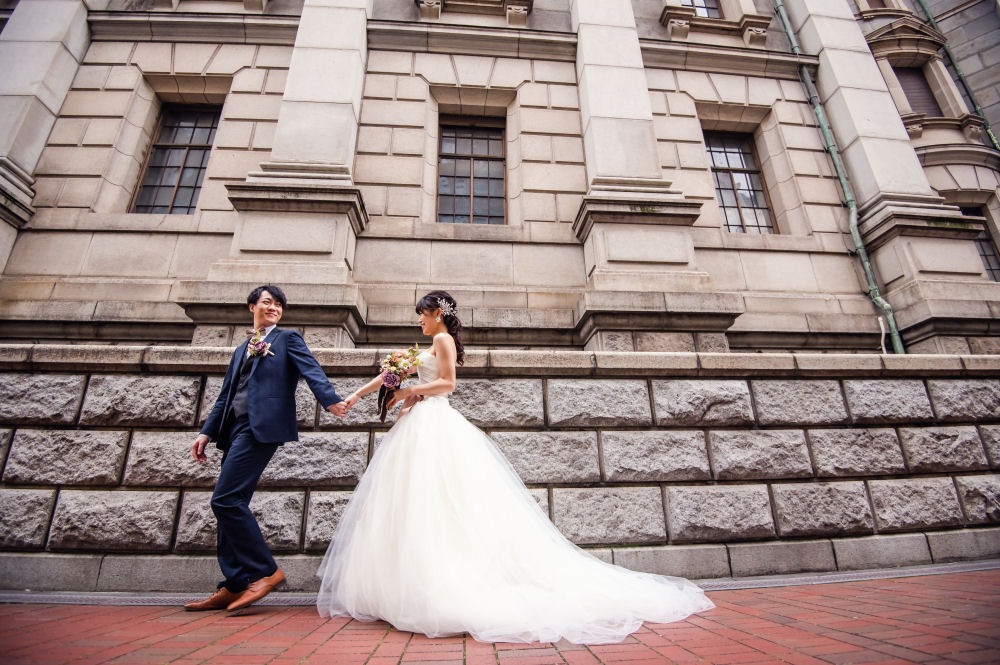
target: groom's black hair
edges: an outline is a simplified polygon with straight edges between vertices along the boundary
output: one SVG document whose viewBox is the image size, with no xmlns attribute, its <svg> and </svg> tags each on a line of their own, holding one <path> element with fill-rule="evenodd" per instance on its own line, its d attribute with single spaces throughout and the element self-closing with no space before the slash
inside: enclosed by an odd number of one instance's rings
<svg viewBox="0 0 1000 665">
<path fill-rule="evenodd" d="M 285 295 L 281 288 L 274 285 L 261 285 L 256 288 L 247 296 L 247 305 L 256 305 L 265 290 L 269 293 L 281 304 L 283 308 L 287 306 L 287 300 Z"/>
</svg>

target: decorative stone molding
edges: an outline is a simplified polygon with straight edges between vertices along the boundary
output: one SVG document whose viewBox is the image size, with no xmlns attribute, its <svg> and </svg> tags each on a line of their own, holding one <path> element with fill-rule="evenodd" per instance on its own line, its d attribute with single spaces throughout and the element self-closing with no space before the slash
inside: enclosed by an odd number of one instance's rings
<svg viewBox="0 0 1000 665">
<path fill-rule="evenodd" d="M 748 48 L 763 48 L 766 40 L 767 28 L 753 27 L 749 27 L 743 30 L 743 39 Z"/>
<path fill-rule="evenodd" d="M 530 11 L 530 2 L 520 2 L 508 1 L 506 8 L 506 15 L 508 26 L 525 27 L 527 23 L 527 17 Z"/>
<path fill-rule="evenodd" d="M 695 12 L 694 8 L 675 5 L 665 1 L 660 17 L 660 24 L 667 28 L 668 39 L 686 40 L 690 29 L 691 20 L 695 18 Z"/>
<path fill-rule="evenodd" d="M 732 49 L 708 44 L 699 44 L 690 42 L 680 43 L 658 40 L 640 40 L 643 61 L 647 67 L 717 73 L 721 71 L 728 73 L 791 80 L 799 80 L 799 66 L 804 65 L 815 75 L 819 63 L 818 56 L 800 55 L 763 50 Z"/>
<path fill-rule="evenodd" d="M 5 156 L 0 156 L 0 219 L 16 228 L 22 228 L 31 218 L 36 213 L 31 204 L 35 194 L 33 189 L 34 179 L 26 172 Z"/>
<path fill-rule="evenodd" d="M 368 217 L 360 190 L 350 186 L 338 186 L 325 183 L 307 184 L 291 182 L 277 186 L 273 184 L 250 181 L 245 182 L 230 183 L 226 185 L 230 200 L 239 212 L 280 212 L 331 213 L 344 215 L 348 221 L 355 234 L 361 233 L 367 224 Z"/>
<path fill-rule="evenodd" d="M 573 226 L 578 239 L 583 243 L 588 239 L 595 223 L 620 223 L 692 225 L 699 215 L 701 202 L 686 199 L 676 190 L 671 189 L 668 181 L 636 178 L 594 178 L 590 191 L 583 201 Z"/>
<path fill-rule="evenodd" d="M 333 284 L 327 285 L 283 282 L 282 286 L 295 306 L 288 309 L 283 319 L 283 326 L 319 326 L 347 331 L 351 344 L 360 337 L 367 305 L 357 286 Z M 198 326 L 236 326 L 238 331 L 246 327 L 246 294 L 261 281 L 241 274 L 239 262 L 218 265 L 219 270 L 229 267 L 233 275 L 233 281 L 180 281 L 177 285 L 175 300 Z M 281 265 L 274 263 L 263 267 L 281 269 Z"/>
<path fill-rule="evenodd" d="M 442 6 L 442 0 L 416 0 L 421 19 L 430 20 L 436 20 L 440 18 Z"/>
<path fill-rule="evenodd" d="M 681 18 L 671 18 L 666 23 L 668 38 L 676 40 L 686 40 L 690 30 L 690 20 Z"/>
<path fill-rule="evenodd" d="M 909 137 L 912 139 L 921 138 L 923 131 L 923 123 L 926 116 L 922 113 L 905 113 L 900 116 Z"/>
<path fill-rule="evenodd" d="M 421 18 L 427 20 L 439 20 L 442 11 L 449 12 L 496 15 L 505 16 L 509 25 L 517 27 L 522 27 L 526 25 L 527 16 L 533 9 L 533 0 L 414 0 L 419 9 Z"/>
<path fill-rule="evenodd" d="M 410 23 L 370 20 L 367 26 L 369 48 L 373 50 L 419 52 L 445 52 L 453 54 L 483 55 L 541 59 L 572 62 L 576 59 L 577 39 L 575 34 L 510 29 L 433 23 Z"/>
<path fill-rule="evenodd" d="M 870 49 L 875 59 L 884 58 L 894 66 L 913 67 L 921 66 L 931 59 L 938 57 L 939 51 L 947 41 L 943 34 L 920 21 L 911 15 L 907 15 L 865 35 Z"/>
<path fill-rule="evenodd" d="M 900 236 L 974 239 L 982 229 L 981 225 L 964 216 L 954 207 L 943 204 L 939 197 L 931 197 L 894 195 L 889 197 L 879 195 L 865 204 L 859 211 L 860 222 L 859 227 L 862 237 L 870 251 L 879 248 L 894 238 Z"/>
<path fill-rule="evenodd" d="M 249 16 L 234 14 L 180 13 L 148 13 L 138 14 L 123 12 L 91 11 L 87 17 L 93 40 L 118 41 L 147 41 L 237 43 L 284 45 L 294 45 L 299 22 L 299 16 L 281 16 L 277 15 Z"/>
<path fill-rule="evenodd" d="M 660 24 L 667 28 L 667 38 L 672 40 L 687 41 L 693 39 L 692 30 L 695 34 L 700 33 L 727 34 L 740 37 L 747 48 L 764 48 L 767 30 L 772 18 L 768 15 L 745 12 L 741 3 L 732 3 L 727 9 L 725 18 L 710 18 L 697 16 L 694 8 L 676 4 L 671 0 L 665 0 L 660 16 Z"/>
<path fill-rule="evenodd" d="M 927 166 L 945 166 L 957 164 L 965 164 L 976 167 L 984 167 L 1000 172 L 1000 153 L 984 145 L 971 143 L 963 144 L 918 146 L 915 150 L 922 165 Z M 939 187 L 937 191 L 945 191 Z"/>
<path fill-rule="evenodd" d="M 900 115 L 908 134 L 912 138 L 921 138 L 925 130 L 945 130 L 954 135 L 956 139 L 960 137 L 971 144 L 981 145 L 983 135 L 984 119 L 979 115 L 968 113 L 958 118 L 946 117 L 937 117 L 929 118 L 919 112 Z M 918 151 L 924 146 L 916 146 Z M 951 141 L 941 146 L 952 144 Z M 956 142 L 960 143 L 960 139 Z"/>
</svg>

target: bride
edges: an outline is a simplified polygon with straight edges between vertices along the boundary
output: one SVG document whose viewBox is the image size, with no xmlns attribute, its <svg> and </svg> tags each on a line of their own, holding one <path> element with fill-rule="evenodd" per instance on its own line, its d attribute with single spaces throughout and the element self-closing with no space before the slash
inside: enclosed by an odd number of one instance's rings
<svg viewBox="0 0 1000 665">
<path fill-rule="evenodd" d="M 433 337 L 432 349 L 420 353 L 419 383 L 396 391 L 389 408 L 401 402 L 400 416 L 374 454 L 343 515 L 317 574 L 322 580 L 317 603 L 321 616 L 350 616 L 363 621 L 382 619 L 399 629 L 434 637 L 467 632 L 481 642 L 553 642 L 563 638 L 573 643 L 596 644 L 621 641 L 646 621 L 668 623 L 715 606 L 696 585 L 684 579 L 636 572 L 607 564 L 567 541 L 545 515 L 493 441 L 449 405 L 448 396 L 456 386 L 456 366 L 465 360 L 455 300 L 444 291 L 431 291 L 415 305 L 422 332 Z M 347 398 L 349 407 L 382 384 L 379 376 Z"/>
</svg>

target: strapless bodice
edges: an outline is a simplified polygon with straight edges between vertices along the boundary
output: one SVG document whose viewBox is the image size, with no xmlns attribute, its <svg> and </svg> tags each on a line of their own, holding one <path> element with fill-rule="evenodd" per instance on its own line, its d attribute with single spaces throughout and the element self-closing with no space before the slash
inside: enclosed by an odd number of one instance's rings
<svg viewBox="0 0 1000 665">
<path fill-rule="evenodd" d="M 418 378 L 420 383 L 427 383 L 435 380 L 439 378 L 439 374 L 436 356 L 427 351 L 422 351 L 418 356 L 421 362 L 417 369 Z"/>
</svg>

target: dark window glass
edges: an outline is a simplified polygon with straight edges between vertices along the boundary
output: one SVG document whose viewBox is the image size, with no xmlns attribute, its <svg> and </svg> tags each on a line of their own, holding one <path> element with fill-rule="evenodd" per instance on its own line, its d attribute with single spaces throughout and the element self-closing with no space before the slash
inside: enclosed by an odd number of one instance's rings
<svg viewBox="0 0 1000 665">
<path fill-rule="evenodd" d="M 504 152 L 504 134 L 502 128 L 447 125 L 442 125 L 440 131 L 438 201 L 438 221 L 444 223 L 505 224 Z"/>
<path fill-rule="evenodd" d="M 712 18 L 723 18 L 719 6 L 718 0 L 682 0 L 682 6 L 690 7 L 694 8 L 696 16 Z"/>
<path fill-rule="evenodd" d="M 773 233 L 773 225 L 761 175 L 753 151 L 752 137 L 738 134 L 706 133 L 705 138 L 711 164 L 714 183 L 726 230 L 738 233 Z"/>
<path fill-rule="evenodd" d="M 151 150 L 144 175 L 133 206 L 133 213 L 162 213 L 189 214 L 194 212 L 220 116 L 219 109 L 164 106 L 162 113 L 160 130 Z"/>
<path fill-rule="evenodd" d="M 933 93 L 922 68 L 916 67 L 893 67 L 894 72 L 914 113 L 921 113 L 931 117 L 941 117 L 943 113 Z"/>
<path fill-rule="evenodd" d="M 982 261 L 988 277 L 994 281 L 1000 281 L 1000 260 L 994 243 L 988 231 L 983 230 L 975 240 L 980 257 Z M 985 213 L 983 209 L 979 207 L 969 207 L 961 206 L 960 209 L 963 215 L 983 217 Z"/>
<path fill-rule="evenodd" d="M 884 0 L 867 0 L 867 3 L 870 9 L 881 8 L 886 8 L 886 4 L 885 4 Z"/>
</svg>

